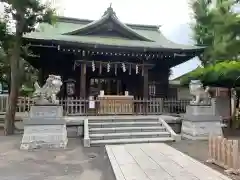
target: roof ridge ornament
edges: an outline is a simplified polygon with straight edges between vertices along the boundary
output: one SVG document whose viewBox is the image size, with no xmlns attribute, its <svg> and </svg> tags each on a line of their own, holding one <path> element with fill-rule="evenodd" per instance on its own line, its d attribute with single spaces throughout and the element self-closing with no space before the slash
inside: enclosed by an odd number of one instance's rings
<svg viewBox="0 0 240 180">
<path fill-rule="evenodd" d="M 116 17 L 116 14 L 112 7 L 112 3 L 110 3 L 110 5 L 104 13 L 103 17 L 104 16 L 108 14 L 111 16 L 111 15 L 115 15 Z"/>
</svg>

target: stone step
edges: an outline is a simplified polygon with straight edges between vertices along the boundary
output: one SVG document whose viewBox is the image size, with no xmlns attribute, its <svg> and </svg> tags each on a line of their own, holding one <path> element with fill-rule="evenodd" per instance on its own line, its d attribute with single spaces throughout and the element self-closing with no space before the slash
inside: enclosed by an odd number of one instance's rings
<svg viewBox="0 0 240 180">
<path fill-rule="evenodd" d="M 138 127 L 147 126 L 151 126 L 155 125 L 157 126 L 161 126 L 161 123 L 159 122 L 145 122 L 147 121 L 141 122 L 136 122 L 133 121 L 129 122 L 103 122 L 93 123 L 89 122 L 89 128 L 104 127 L 102 128 L 113 127 L 127 127 L 131 126 Z"/>
<path fill-rule="evenodd" d="M 91 128 L 89 129 L 89 133 L 93 134 L 98 133 L 114 133 L 131 132 L 161 132 L 166 131 L 166 128 L 162 126 L 141 126 L 137 127 L 117 127 L 101 128 Z"/>
<path fill-rule="evenodd" d="M 87 120 L 92 123 L 105 122 L 156 122 L 160 121 L 156 118 L 134 118 L 136 119 L 130 118 L 132 119 L 128 118 L 120 118 L 122 119 L 118 118 L 113 118 L 115 119 L 101 119 L 97 120 L 99 119 L 93 119 L 95 120 L 91 119 Z"/>
<path fill-rule="evenodd" d="M 171 136 L 169 132 L 126 132 L 124 133 L 116 133 L 100 134 L 90 134 L 90 139 L 93 140 L 99 140 L 118 139 L 126 139 L 143 138 L 151 138 L 156 137 L 154 138 L 161 137 L 169 137 Z"/>
<path fill-rule="evenodd" d="M 171 137 L 158 137 L 156 138 L 140 138 L 124 139 L 117 139 L 101 140 L 91 140 L 90 144 L 94 146 L 108 144 L 117 144 L 134 143 L 145 143 L 158 142 L 162 142 L 173 141 L 175 140 Z"/>
</svg>

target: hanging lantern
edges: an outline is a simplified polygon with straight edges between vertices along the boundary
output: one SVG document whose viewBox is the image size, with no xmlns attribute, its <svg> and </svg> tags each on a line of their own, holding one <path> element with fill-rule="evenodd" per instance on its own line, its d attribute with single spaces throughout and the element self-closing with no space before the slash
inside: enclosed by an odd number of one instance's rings
<svg viewBox="0 0 240 180">
<path fill-rule="evenodd" d="M 110 63 L 108 63 L 107 66 L 107 72 L 110 72 Z"/>
<path fill-rule="evenodd" d="M 123 72 L 126 72 L 126 67 L 124 63 L 122 63 L 122 68 Z"/>
<path fill-rule="evenodd" d="M 137 75 L 139 73 L 139 69 L 137 64 L 136 66 L 136 73 Z"/>
<path fill-rule="evenodd" d="M 95 64 L 93 60 L 92 63 L 92 71 L 94 72 L 96 68 L 95 69 Z"/>
</svg>

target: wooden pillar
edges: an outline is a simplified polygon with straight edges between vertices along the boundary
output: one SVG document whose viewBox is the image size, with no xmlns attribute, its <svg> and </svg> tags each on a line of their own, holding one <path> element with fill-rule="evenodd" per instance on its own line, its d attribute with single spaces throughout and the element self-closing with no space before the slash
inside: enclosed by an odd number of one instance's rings
<svg viewBox="0 0 240 180">
<path fill-rule="evenodd" d="M 44 72 L 42 67 L 40 70 L 39 68 L 39 72 L 38 77 L 40 79 L 38 79 L 41 86 L 44 84 Z"/>
<path fill-rule="evenodd" d="M 102 89 L 102 87 L 101 80 L 99 79 L 97 79 L 98 85 L 97 89 L 98 87 L 98 95 Z"/>
<path fill-rule="evenodd" d="M 117 95 L 120 95 L 120 80 L 117 80 Z"/>
<path fill-rule="evenodd" d="M 148 68 L 144 67 L 143 78 L 143 97 L 144 99 L 148 99 L 149 94 L 148 91 L 149 87 L 148 89 Z"/>
<path fill-rule="evenodd" d="M 83 63 L 81 65 L 81 71 L 80 86 L 80 97 L 82 98 L 86 98 L 86 65 L 87 64 Z"/>
<path fill-rule="evenodd" d="M 107 79 L 107 94 L 110 95 L 111 91 L 111 79 Z"/>
</svg>

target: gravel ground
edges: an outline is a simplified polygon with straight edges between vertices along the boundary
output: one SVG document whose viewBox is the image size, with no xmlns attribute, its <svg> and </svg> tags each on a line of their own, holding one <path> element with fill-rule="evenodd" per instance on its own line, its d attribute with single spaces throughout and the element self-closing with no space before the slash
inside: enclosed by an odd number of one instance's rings
<svg viewBox="0 0 240 180">
<path fill-rule="evenodd" d="M 216 165 L 208 163 L 206 163 L 206 161 L 208 157 L 208 141 L 197 141 L 184 140 L 177 142 L 167 143 L 167 144 L 180 151 L 203 163 L 208 166 L 228 176 L 234 180 L 240 180 L 240 176 L 234 175 L 229 175 L 225 174 L 223 168 L 220 167 Z"/>
<path fill-rule="evenodd" d="M 45 150 L 30 152 L 23 151 L 19 150 L 20 144 L 21 136 L 11 136 L 7 137 L 3 136 L 0 136 L 0 179 L 3 180 L 115 180 L 115 179 L 110 163 L 103 147 L 99 147 L 83 148 L 80 139 L 69 139 L 68 148 L 67 150 L 53 150 L 49 151 Z"/>
</svg>

